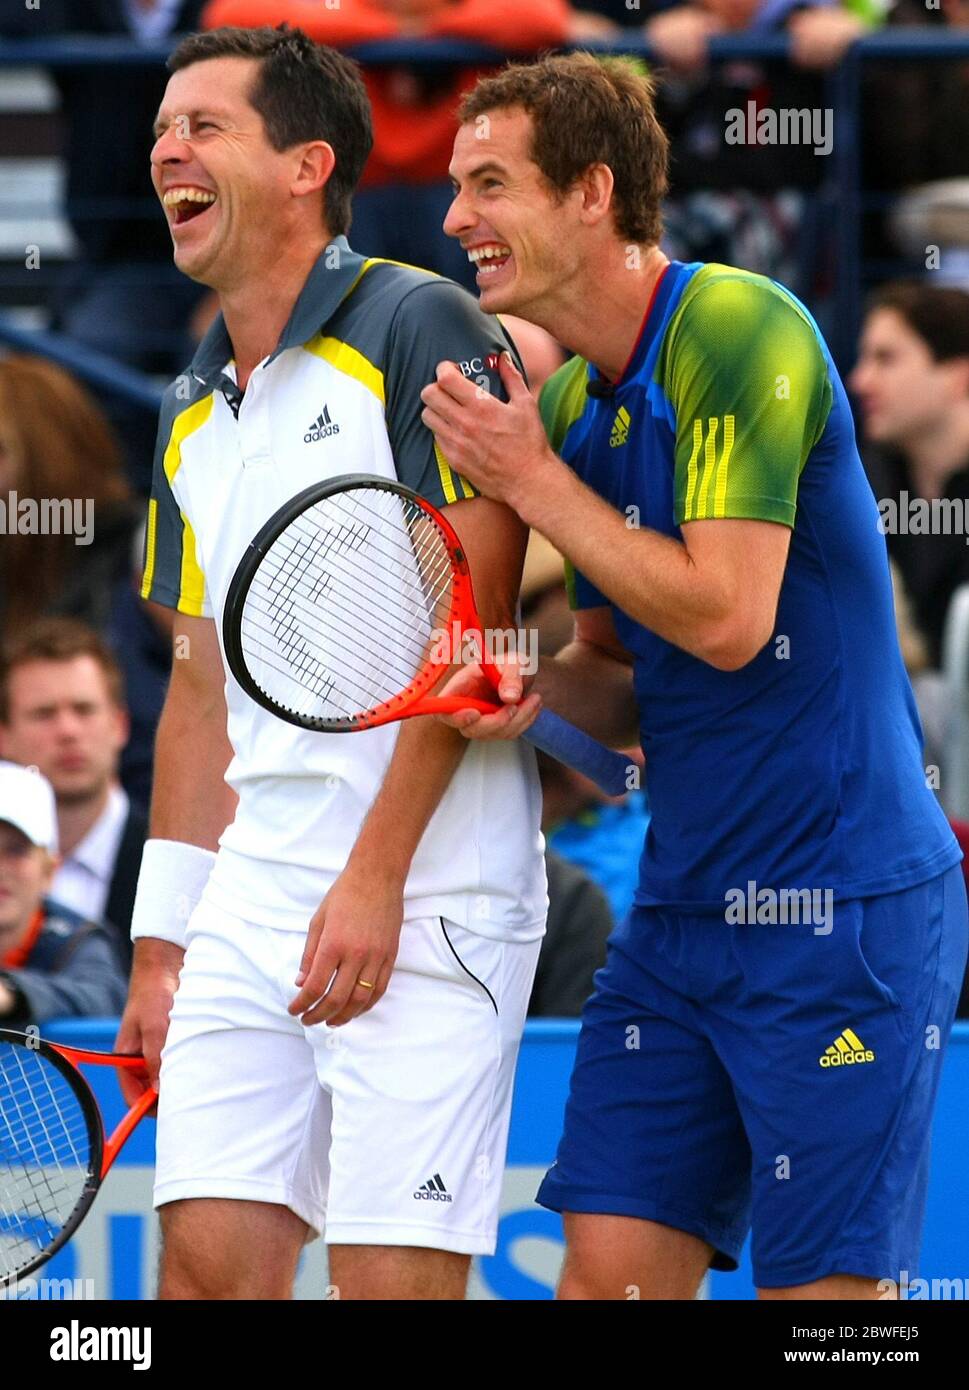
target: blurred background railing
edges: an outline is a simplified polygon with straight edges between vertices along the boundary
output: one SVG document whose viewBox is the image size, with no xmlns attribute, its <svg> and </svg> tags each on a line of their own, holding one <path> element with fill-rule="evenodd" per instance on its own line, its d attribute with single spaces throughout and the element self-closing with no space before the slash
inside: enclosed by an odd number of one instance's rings
<svg viewBox="0 0 969 1390">
<path fill-rule="evenodd" d="M 155 205 L 102 196 L 71 200 L 69 223 L 65 215 L 58 99 L 50 75 L 86 69 L 104 71 L 161 68 L 172 43 L 142 44 L 120 39 L 79 36 L 47 40 L 0 40 L 0 341 L 13 343 L 11 324 L 43 327 L 47 300 L 78 251 L 70 223 L 152 214 Z M 875 280 L 926 269 L 923 263 L 901 257 L 866 257 L 863 248 L 863 222 L 867 213 L 887 214 L 894 201 L 893 195 L 867 188 L 861 141 L 863 120 L 880 115 L 863 110 L 862 81 L 867 64 L 951 63 L 969 60 L 969 34 L 906 29 L 875 33 L 854 43 L 839 64 L 823 76 L 824 105 L 832 110 L 835 138 L 816 197 L 810 233 L 802 239 L 803 283 L 808 283 L 822 258 L 834 269 L 829 303 L 811 303 L 824 326 L 840 368 L 845 371 L 853 357 L 865 291 Z M 455 67 L 492 64 L 506 56 L 490 47 L 446 39 L 373 41 L 347 50 L 366 67 L 407 65 L 414 68 Z M 786 62 L 790 43 L 786 35 L 758 37 L 745 34 L 713 38 L 708 49 L 713 65 L 741 59 Z M 581 45 L 593 51 L 631 54 L 653 63 L 656 56 L 649 44 L 637 38 Z M 99 366 L 62 344 L 65 361 L 85 379 L 99 385 Z M 24 274 L 24 246 L 40 246 L 39 264 Z M 145 131 L 145 158 L 151 144 Z"/>
</svg>

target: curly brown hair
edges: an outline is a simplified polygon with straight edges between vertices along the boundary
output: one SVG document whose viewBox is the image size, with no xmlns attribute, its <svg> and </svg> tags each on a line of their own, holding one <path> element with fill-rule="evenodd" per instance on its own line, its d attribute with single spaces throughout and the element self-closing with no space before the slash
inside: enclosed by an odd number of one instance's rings
<svg viewBox="0 0 969 1390">
<path fill-rule="evenodd" d="M 556 194 L 564 195 L 593 164 L 605 163 L 614 175 L 613 213 L 617 235 L 633 244 L 654 245 L 662 234 L 661 202 L 668 189 L 668 140 L 654 109 L 654 82 L 640 66 L 623 58 L 598 58 L 586 52 L 547 56 L 529 65 L 510 64 L 495 75 L 482 79 L 461 102 L 457 115 L 463 125 L 491 111 L 519 107 L 532 118 L 531 156 Z"/>
</svg>

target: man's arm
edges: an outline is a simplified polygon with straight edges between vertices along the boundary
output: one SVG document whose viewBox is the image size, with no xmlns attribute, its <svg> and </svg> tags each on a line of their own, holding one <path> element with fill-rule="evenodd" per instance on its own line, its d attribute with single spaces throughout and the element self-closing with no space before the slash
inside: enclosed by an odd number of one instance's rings
<svg viewBox="0 0 969 1390">
<path fill-rule="evenodd" d="M 505 502 L 550 539 L 597 590 L 649 630 L 719 670 L 734 671 L 750 662 L 768 641 L 773 628 L 796 510 L 800 473 L 826 425 L 834 396 L 823 350 L 810 319 L 783 291 L 738 270 L 706 268 L 692 297 L 689 288 L 663 338 L 656 372 L 677 419 L 673 465 L 673 520 L 681 537 L 628 526 L 626 517 L 579 480 L 554 451 L 533 400 L 510 359 L 500 359 L 508 403 L 476 395 L 449 363 L 438 366 L 437 383 L 423 390 L 424 420 L 452 461 L 483 493 Z"/>
<path fill-rule="evenodd" d="M 223 780 L 232 752 L 228 739 L 223 666 L 213 619 L 175 614 L 172 674 L 156 737 L 150 839 L 170 841 L 215 851 L 220 835 L 234 815 L 236 796 Z M 160 1055 L 167 1033 L 168 1017 L 184 952 L 175 942 L 145 935 L 135 941 L 128 999 L 116 1042 L 117 1050 L 143 1053 L 152 1084 L 156 1084 Z M 126 1074 L 121 1081 L 127 1100 L 134 1101 L 141 1087 Z"/>
<path fill-rule="evenodd" d="M 613 748 L 630 748 L 639 742 L 639 719 L 633 684 L 632 658 L 618 639 L 610 608 L 579 610 L 575 615 L 575 629 L 572 641 L 552 658 L 542 662 L 533 689 L 540 695 L 542 703 L 600 741 Z"/>
<path fill-rule="evenodd" d="M 172 674 L 157 732 L 149 834 L 151 838 L 173 840 L 216 851 L 222 832 L 234 816 L 237 797 L 223 779 L 233 752 L 227 734 L 227 712 L 224 693 L 225 677 L 214 619 L 175 614 Z"/>
<path fill-rule="evenodd" d="M 450 363 L 439 367 L 437 387 L 424 391 L 425 419 L 454 465 L 489 495 L 499 497 L 552 542 L 608 598 L 642 626 L 721 670 L 735 670 L 752 660 L 772 633 L 790 539 L 790 528 L 773 522 L 735 518 L 685 521 L 681 527 L 683 542 L 645 528 L 631 530 L 625 517 L 584 484 L 550 448 L 536 405 L 510 358 L 502 356 L 501 371 L 510 401 L 479 397 Z M 510 466 L 509 459 L 527 460 L 527 466 Z"/>
<path fill-rule="evenodd" d="M 684 522 L 682 542 L 645 528 L 630 530 L 624 517 L 578 479 L 567 466 L 551 454 L 545 488 L 531 488 L 519 512 L 572 560 L 585 576 L 636 622 L 715 668 L 726 671 L 737 670 L 752 660 L 771 637 L 790 543 L 790 528 L 778 523 L 737 518 Z"/>
<path fill-rule="evenodd" d="M 459 731 L 434 719 L 419 717 L 402 722 L 396 746 L 383 783 L 367 815 L 346 867 L 312 921 L 297 985 L 301 986 L 289 1009 L 308 1024 L 324 1021 L 335 1027 L 374 1005 L 385 991 L 395 959 L 403 911 L 403 892 L 413 855 L 468 745 Z M 476 498 L 453 503 L 447 511 L 469 560 L 482 626 L 506 629 L 513 626 L 526 540 L 525 528 L 511 510 L 486 499 Z M 357 985 L 361 978 L 374 988 Z"/>
</svg>

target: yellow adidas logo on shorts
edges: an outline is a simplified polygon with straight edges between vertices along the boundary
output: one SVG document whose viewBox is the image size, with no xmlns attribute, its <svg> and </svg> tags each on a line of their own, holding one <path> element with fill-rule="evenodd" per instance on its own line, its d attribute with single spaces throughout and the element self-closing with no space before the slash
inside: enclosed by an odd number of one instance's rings
<svg viewBox="0 0 969 1390">
<path fill-rule="evenodd" d="M 874 1052 L 866 1048 L 851 1028 L 843 1030 L 841 1034 L 819 1059 L 819 1065 L 824 1068 L 873 1062 L 875 1058 Z"/>
</svg>

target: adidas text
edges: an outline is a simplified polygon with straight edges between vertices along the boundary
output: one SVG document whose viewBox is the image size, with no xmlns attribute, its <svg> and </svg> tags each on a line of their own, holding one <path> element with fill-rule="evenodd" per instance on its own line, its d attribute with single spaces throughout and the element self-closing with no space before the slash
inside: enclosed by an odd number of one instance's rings
<svg viewBox="0 0 969 1390">
<path fill-rule="evenodd" d="M 867 1049 L 863 1051 L 851 1051 L 847 1053 L 823 1054 L 819 1059 L 819 1066 L 824 1067 L 835 1067 L 875 1061 L 875 1056 L 873 1050 Z"/>
<path fill-rule="evenodd" d="M 453 1197 L 447 1191 L 444 1183 L 439 1173 L 437 1173 L 412 1194 L 416 1200 L 432 1200 L 450 1203 Z"/>
</svg>

